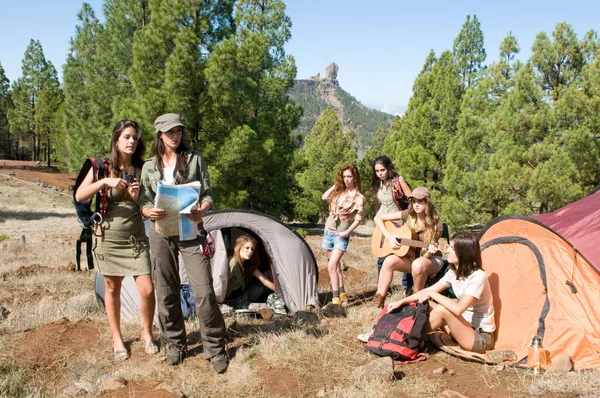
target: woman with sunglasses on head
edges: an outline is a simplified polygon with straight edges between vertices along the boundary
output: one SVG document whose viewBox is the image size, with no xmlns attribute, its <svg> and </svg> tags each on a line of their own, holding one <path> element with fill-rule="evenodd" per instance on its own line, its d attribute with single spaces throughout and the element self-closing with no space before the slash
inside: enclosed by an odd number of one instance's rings
<svg viewBox="0 0 600 398">
<path fill-rule="evenodd" d="M 341 259 L 348 246 L 350 233 L 358 226 L 362 218 L 364 197 L 361 193 L 361 183 L 358 168 L 353 163 L 346 163 L 339 168 L 334 185 L 322 195 L 322 199 L 329 202 L 330 214 L 326 221 L 322 246 L 328 253 L 328 270 L 333 294 L 332 303 L 346 306 L 348 302 L 348 296 L 345 290 L 343 276 L 341 268 Z"/>
<path fill-rule="evenodd" d="M 387 311 L 392 312 L 409 302 L 430 300 L 431 309 L 428 323 L 425 329 L 426 333 L 443 327 L 460 345 L 463 349 L 479 353 L 484 353 L 493 348 L 493 333 L 496 329 L 494 314 L 493 298 L 486 274 L 482 269 L 481 253 L 479 244 L 474 234 L 470 233 L 459 233 L 452 237 L 448 251 L 449 270 L 440 281 L 429 287 L 399 301 L 391 303 L 387 306 Z M 451 287 L 459 301 L 444 296 L 439 293 Z"/>
<path fill-rule="evenodd" d="M 225 340 L 226 332 L 224 320 L 218 306 L 213 286 L 209 259 L 203 252 L 204 238 L 200 236 L 193 240 L 180 241 L 179 236 L 165 236 L 155 230 L 153 224 L 149 234 L 152 264 L 152 274 L 158 302 L 158 314 L 168 348 L 166 362 L 170 365 L 177 365 L 183 362 L 187 352 L 186 333 L 180 295 L 180 283 L 178 257 L 181 252 L 196 305 L 196 314 L 199 320 L 202 343 L 206 359 L 211 361 L 214 370 L 218 373 L 226 372 L 229 361 L 225 348 Z M 204 160 L 200 154 L 189 147 L 184 136 L 184 125 L 179 114 L 163 114 L 155 120 L 156 137 L 152 146 L 153 157 L 144 164 L 141 181 L 140 200 L 143 215 L 153 221 L 164 218 L 166 214 L 165 210 L 155 207 L 156 192 L 159 181 L 178 185 L 198 181 L 200 185 L 198 204 L 187 216 L 202 228 L 202 219 L 212 207 L 213 201 L 208 170 Z"/>
<path fill-rule="evenodd" d="M 95 236 L 93 249 L 95 261 L 98 271 L 103 276 L 105 284 L 105 307 L 112 334 L 114 359 L 119 360 L 127 360 L 130 354 L 124 343 L 121 331 L 120 315 L 121 301 L 120 297 L 122 281 L 125 276 L 133 276 L 140 295 L 140 310 L 143 322 L 143 330 L 140 336 L 147 354 L 156 354 L 159 350 L 152 337 L 152 324 L 155 307 L 155 296 L 151 276 L 151 268 L 148 250 L 148 243 L 138 201 L 139 191 L 139 176 L 142 168 L 145 149 L 140 130 L 136 122 L 129 120 L 121 120 L 114 127 L 112 137 L 108 171 L 108 175 L 103 179 L 95 180 L 92 167 L 75 193 L 75 199 L 79 202 L 91 199 L 100 191 L 106 190 L 108 195 L 106 214 L 100 225 L 101 236 Z"/>
<path fill-rule="evenodd" d="M 383 263 L 379 278 L 377 291 L 373 300 L 376 307 L 381 308 L 384 304 L 388 289 L 393 279 L 394 271 L 411 273 L 414 281 L 414 291 L 418 291 L 424 288 L 428 277 L 436 274 L 443 268 L 443 260 L 435 245 L 443 234 L 443 224 L 438 216 L 434 205 L 430 198 L 430 191 L 424 187 L 418 187 L 413 190 L 409 200 L 409 206 L 407 210 L 387 214 L 377 215 L 374 220 L 376 225 L 387 240 L 389 245 L 393 249 L 397 249 L 401 246 L 395 236 L 386 230 L 384 221 L 402 220 L 410 229 L 414 233 L 418 235 L 418 240 L 429 244 L 428 248 L 422 249 L 415 258 L 409 254 L 403 257 L 392 254 L 386 257 Z"/>
</svg>

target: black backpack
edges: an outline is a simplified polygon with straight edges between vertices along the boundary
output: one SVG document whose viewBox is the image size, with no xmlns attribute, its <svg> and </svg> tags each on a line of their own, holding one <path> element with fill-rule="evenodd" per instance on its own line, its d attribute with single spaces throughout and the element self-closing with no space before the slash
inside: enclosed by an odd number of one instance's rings
<svg viewBox="0 0 600 398">
<path fill-rule="evenodd" d="M 108 190 L 104 189 L 99 192 L 93 198 L 79 203 L 75 198 L 77 190 L 87 175 L 90 169 L 93 169 L 94 182 L 108 176 L 109 164 L 107 158 L 88 158 L 85 161 L 78 175 L 75 183 L 73 187 L 73 198 L 78 220 L 82 225 L 82 231 L 76 245 L 76 270 L 81 270 L 81 265 L 80 261 L 81 253 L 81 246 L 85 241 L 86 247 L 87 270 L 90 270 L 94 268 L 92 252 L 92 238 L 95 233 L 96 229 L 101 228 L 100 225 L 106 215 L 106 209 L 108 197 Z M 94 211 L 92 209 L 92 202 L 95 201 Z"/>
<path fill-rule="evenodd" d="M 400 363 L 409 363 L 421 361 L 426 359 L 426 355 L 421 352 L 424 345 L 423 338 L 425 328 L 429 315 L 429 302 L 426 301 L 422 303 L 412 302 L 402 306 L 397 311 L 389 313 L 385 307 L 380 313 L 373 332 L 366 343 L 365 348 L 369 351 L 380 356 L 389 356 L 394 360 Z"/>
</svg>

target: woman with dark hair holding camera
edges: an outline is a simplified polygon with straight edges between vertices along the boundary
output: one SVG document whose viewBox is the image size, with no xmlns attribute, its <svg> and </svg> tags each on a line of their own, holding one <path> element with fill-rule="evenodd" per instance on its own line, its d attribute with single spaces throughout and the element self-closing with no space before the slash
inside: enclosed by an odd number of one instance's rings
<svg viewBox="0 0 600 398">
<path fill-rule="evenodd" d="M 186 334 L 180 296 L 180 282 L 177 258 L 181 253 L 195 300 L 205 358 L 211 362 L 216 373 L 225 373 L 229 362 L 225 348 L 225 324 L 214 293 L 209 259 L 203 254 L 204 238 L 200 236 L 193 240 L 181 241 L 178 236 L 165 236 L 154 229 L 154 222 L 149 234 L 152 262 L 152 274 L 158 301 L 158 313 L 168 347 L 166 362 L 170 365 L 177 365 L 184 361 L 187 351 Z M 145 163 L 142 171 L 140 201 L 143 215 L 153 221 L 165 218 L 166 212 L 162 209 L 154 207 L 158 182 L 180 185 L 196 181 L 200 182 L 198 206 L 185 216 L 202 226 L 202 219 L 212 207 L 213 201 L 208 170 L 204 160 L 198 152 L 190 149 L 184 137 L 184 125 L 179 114 L 164 114 L 157 118 L 154 124 L 156 131 L 156 137 L 152 147 L 153 157 Z"/>
<path fill-rule="evenodd" d="M 75 199 L 79 202 L 89 200 L 102 190 L 106 190 L 108 194 L 107 212 L 100 225 L 101 235 L 94 238 L 94 257 L 98 272 L 103 275 L 105 284 L 105 305 L 113 340 L 113 355 L 116 360 L 127 360 L 130 354 L 123 341 L 120 324 L 120 310 L 121 306 L 120 295 L 123 276 L 134 276 L 140 296 L 140 309 L 143 321 L 143 328 L 140 338 L 144 344 L 146 353 L 155 355 L 159 350 L 152 337 L 152 323 L 155 307 L 155 299 L 152 281 L 150 274 L 150 260 L 148 250 L 148 242 L 138 203 L 139 189 L 138 176 L 142 170 L 145 148 L 138 125 L 132 120 L 122 120 L 115 125 L 112 135 L 108 174 L 105 178 L 96 180 L 92 167 L 75 193 Z"/>
<path fill-rule="evenodd" d="M 481 253 L 479 244 L 475 235 L 471 233 L 459 233 L 452 237 L 448 251 L 449 270 L 440 281 L 429 287 L 399 301 L 391 303 L 387 306 L 387 311 L 392 312 L 409 302 L 430 300 L 431 308 L 428 323 L 425 330 L 426 333 L 443 327 L 460 345 L 463 349 L 479 353 L 484 353 L 493 348 L 493 333 L 496 329 L 494 314 L 493 298 L 486 274 L 482 269 Z M 451 287 L 458 300 L 444 296 L 440 293 Z"/>
</svg>

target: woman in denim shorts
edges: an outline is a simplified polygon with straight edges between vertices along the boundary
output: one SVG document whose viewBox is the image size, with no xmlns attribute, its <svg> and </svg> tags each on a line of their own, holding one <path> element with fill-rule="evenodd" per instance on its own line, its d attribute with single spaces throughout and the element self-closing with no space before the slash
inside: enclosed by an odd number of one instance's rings
<svg viewBox="0 0 600 398">
<path fill-rule="evenodd" d="M 364 197 L 361 193 L 361 185 L 359 173 L 356 165 L 347 162 L 338 171 L 334 185 L 323 194 L 322 199 L 328 201 L 330 213 L 325 225 L 324 236 L 322 246 L 328 253 L 328 269 L 333 295 L 332 304 L 348 305 L 348 297 L 344 287 L 343 276 L 341 269 L 341 259 L 347 248 L 350 234 L 358 225 L 362 218 Z"/>
</svg>

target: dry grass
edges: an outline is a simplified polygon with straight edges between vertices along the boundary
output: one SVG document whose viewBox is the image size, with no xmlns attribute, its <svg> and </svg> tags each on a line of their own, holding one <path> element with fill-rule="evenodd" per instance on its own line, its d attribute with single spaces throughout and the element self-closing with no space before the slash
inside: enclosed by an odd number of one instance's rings
<svg viewBox="0 0 600 398">
<path fill-rule="evenodd" d="M 535 377 L 523 370 L 511 369 L 497 371 L 492 367 L 466 362 L 430 348 L 428 361 L 400 367 L 404 377 L 400 380 L 383 380 L 379 378 L 354 376 L 353 370 L 376 359 L 365 351 L 355 336 L 372 328 L 378 311 L 371 306 L 368 297 L 375 291 L 377 275 L 376 262 L 369 250 L 370 227 L 362 226 L 351 242 L 344 260 L 351 268 L 346 273 L 346 287 L 352 303 L 346 318 L 324 318 L 319 325 L 308 328 L 294 326 L 287 318 L 276 318 L 271 323 L 245 316 L 227 318 L 229 344 L 232 360 L 227 374 L 216 376 L 202 354 L 197 323 L 187 322 L 191 355 L 181 366 L 171 367 L 164 364 L 164 353 L 148 358 L 137 338 L 141 327 L 135 323 L 124 323 L 122 332 L 133 354 L 129 361 L 115 363 L 112 358 L 110 334 L 104 314 L 96 304 L 93 292 L 93 272 L 69 272 L 74 253 L 74 242 L 80 233 L 69 198 L 10 181 L 0 181 L 0 233 L 11 237 L 0 244 L 0 305 L 11 311 L 7 319 L 0 319 L 0 397 L 58 396 L 68 385 L 77 385 L 92 395 L 99 394 L 104 380 L 118 375 L 130 381 L 166 381 L 190 397 L 279 397 L 283 396 L 355 398 L 364 397 L 438 397 L 447 388 L 469 396 L 594 396 L 600 389 L 600 372 L 580 372 L 557 376 L 545 375 Z M 85 347 L 76 350 L 69 347 L 52 347 L 60 336 L 73 332 L 74 339 L 85 338 L 76 334 L 84 330 L 91 336 Z M 314 251 L 321 268 L 325 266 L 324 253 L 320 250 L 321 228 L 308 229 L 307 241 Z M 49 330 L 61 330 L 48 344 L 40 345 L 40 335 Z M 326 277 L 319 282 L 321 294 L 328 291 L 326 273 L 321 272 Z M 436 375 L 431 372 L 440 366 L 453 370 L 443 375 Z M 401 298 L 401 292 L 394 291 L 391 300 Z M 137 396 L 129 390 L 128 396 Z"/>
</svg>

